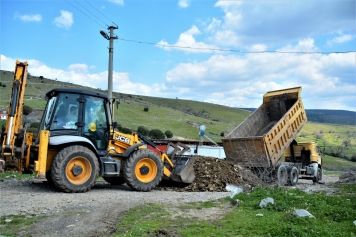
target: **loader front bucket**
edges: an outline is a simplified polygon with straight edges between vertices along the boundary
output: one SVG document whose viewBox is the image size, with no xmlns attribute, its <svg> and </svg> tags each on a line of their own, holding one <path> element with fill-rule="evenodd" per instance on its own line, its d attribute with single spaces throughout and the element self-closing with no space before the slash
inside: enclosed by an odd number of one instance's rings
<svg viewBox="0 0 356 237">
<path fill-rule="evenodd" d="M 179 182 L 187 183 L 191 183 L 194 181 L 195 177 L 194 166 L 195 158 L 191 156 L 178 156 L 176 155 L 173 162 L 175 165 L 172 171 L 171 177 L 171 180 Z"/>
</svg>

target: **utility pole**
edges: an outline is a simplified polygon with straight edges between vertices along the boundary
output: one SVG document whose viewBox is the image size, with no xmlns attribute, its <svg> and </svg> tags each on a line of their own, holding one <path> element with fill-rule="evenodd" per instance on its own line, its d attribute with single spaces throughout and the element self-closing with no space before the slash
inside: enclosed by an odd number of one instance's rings
<svg viewBox="0 0 356 237">
<path fill-rule="evenodd" d="M 114 39 L 118 39 L 118 36 L 114 36 L 113 30 L 118 29 L 118 26 L 110 26 L 109 25 L 108 30 L 110 30 L 110 36 L 108 36 L 108 35 L 105 31 L 101 30 L 100 33 L 105 39 L 109 40 L 109 56 L 108 75 L 108 97 L 111 104 L 112 102 L 112 97 L 113 81 L 113 77 L 112 79 L 113 73 L 113 51 L 114 53 L 113 41 Z"/>
</svg>

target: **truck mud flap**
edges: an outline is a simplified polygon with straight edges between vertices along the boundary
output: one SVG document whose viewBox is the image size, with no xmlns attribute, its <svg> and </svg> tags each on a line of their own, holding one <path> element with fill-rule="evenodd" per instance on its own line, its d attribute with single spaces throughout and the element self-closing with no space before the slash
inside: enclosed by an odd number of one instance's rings
<svg viewBox="0 0 356 237">
<path fill-rule="evenodd" d="M 173 161 L 175 164 L 174 168 L 171 175 L 170 179 L 174 181 L 186 183 L 191 183 L 194 181 L 195 177 L 194 166 L 195 158 L 190 156 L 175 156 Z"/>
</svg>

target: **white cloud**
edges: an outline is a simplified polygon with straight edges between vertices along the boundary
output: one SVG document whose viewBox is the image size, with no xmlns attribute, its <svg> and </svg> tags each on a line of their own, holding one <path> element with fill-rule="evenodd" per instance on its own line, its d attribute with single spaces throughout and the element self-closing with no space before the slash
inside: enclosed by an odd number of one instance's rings
<svg viewBox="0 0 356 237">
<path fill-rule="evenodd" d="M 178 2 L 178 6 L 181 8 L 185 8 L 189 7 L 190 3 L 190 0 L 179 0 Z"/>
<path fill-rule="evenodd" d="M 41 22 L 42 20 L 42 16 L 39 14 L 27 14 L 21 15 L 17 13 L 15 13 L 14 17 L 17 18 L 18 18 L 25 22 Z"/>
<path fill-rule="evenodd" d="M 224 11 L 224 16 L 220 18 L 214 18 L 211 23 L 214 25 L 216 21 L 221 21 L 220 27 L 216 29 L 209 38 L 210 42 L 216 45 L 235 47 L 249 47 L 255 44 L 261 44 L 278 46 L 307 37 L 311 37 L 323 34 L 327 34 L 340 31 L 341 29 L 345 31 L 354 32 L 356 2 L 347 0 L 342 2 L 330 0 L 320 1 L 259 1 L 257 5 L 254 1 L 229 1 L 219 0 L 214 6 L 220 8 Z M 346 36 L 344 38 L 338 40 L 347 40 Z"/>
<path fill-rule="evenodd" d="M 108 1 L 118 5 L 124 5 L 124 0 L 108 0 Z"/>
<path fill-rule="evenodd" d="M 356 53 L 321 55 L 323 54 L 299 54 L 263 53 L 243 55 L 214 55 L 205 61 L 179 64 L 166 73 L 166 87 L 171 88 L 191 88 L 190 92 L 179 95 L 180 98 L 194 97 L 195 100 L 209 101 L 222 104 L 222 101 L 227 104 L 246 107 L 257 107 L 261 102 L 262 95 L 267 91 L 298 86 L 302 86 L 306 108 L 314 108 L 356 110 L 354 103 L 356 99 L 356 72 L 354 68 Z M 290 45 L 281 48 L 277 51 L 292 51 L 296 52 L 316 50 L 313 39 L 309 38 L 300 41 L 295 45 Z M 263 49 L 264 45 L 256 45 L 255 49 Z M 336 108 L 329 105 L 338 103 Z M 211 95 L 219 95 L 218 99 Z"/>
<path fill-rule="evenodd" d="M 344 35 L 343 35 L 336 37 L 331 40 L 327 41 L 327 44 L 330 46 L 334 44 L 339 44 L 347 42 L 353 39 L 354 38 L 356 38 L 352 35 L 350 34 L 346 34 Z"/>
<path fill-rule="evenodd" d="M 68 69 L 70 70 L 68 71 L 80 72 L 87 73 L 88 71 L 88 65 L 84 64 L 71 64 L 73 65 L 69 65 Z"/>
<path fill-rule="evenodd" d="M 29 65 L 28 72 L 33 76 L 42 76 L 46 78 L 55 79 L 59 81 L 68 82 L 84 86 L 106 90 L 108 86 L 108 75 L 107 71 L 96 73 L 90 73 L 88 69 L 94 67 L 83 64 L 73 64 L 68 66 L 68 70 L 63 70 L 49 67 L 40 61 L 32 59 L 17 59 L 21 62 L 27 61 Z M 113 72 L 113 91 L 131 94 L 146 95 L 156 95 L 167 89 L 164 85 L 157 84 L 149 85 L 132 82 L 130 78 L 130 74 L 126 72 Z M 16 60 L 0 54 L 1 66 L 1 70 L 14 71 Z"/>
<path fill-rule="evenodd" d="M 173 50 L 173 49 L 185 51 L 186 52 L 197 53 L 206 52 L 204 53 L 211 52 L 212 47 L 213 48 L 217 48 L 215 46 L 206 44 L 202 42 L 197 42 L 194 37 L 201 34 L 200 30 L 196 27 L 198 26 L 193 25 L 189 30 L 180 34 L 179 38 L 175 44 L 170 44 L 164 40 L 161 40 L 158 44 L 161 46 L 157 46 L 163 48 L 166 50 Z M 163 47 L 165 46 L 171 46 L 169 47 Z M 190 48 L 194 48 L 195 49 L 190 49 Z"/>
<path fill-rule="evenodd" d="M 58 18 L 57 16 L 53 22 L 57 27 L 60 27 L 65 29 L 69 29 L 73 24 L 74 23 L 73 16 L 72 12 L 67 11 L 63 10 L 60 10 L 61 14 Z"/>
</svg>

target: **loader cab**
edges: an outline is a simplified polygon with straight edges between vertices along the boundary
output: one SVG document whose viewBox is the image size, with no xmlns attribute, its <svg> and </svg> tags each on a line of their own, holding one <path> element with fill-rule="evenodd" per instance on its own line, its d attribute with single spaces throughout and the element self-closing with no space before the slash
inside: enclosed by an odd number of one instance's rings
<svg viewBox="0 0 356 237">
<path fill-rule="evenodd" d="M 67 143 L 71 143 L 86 142 L 91 144 L 98 150 L 106 150 L 108 145 L 109 137 L 109 132 L 111 121 L 110 109 L 109 102 L 106 96 L 98 93 L 84 90 L 62 88 L 58 89 L 54 89 L 47 93 L 46 96 L 48 100 L 46 108 L 43 115 L 39 130 L 50 130 L 50 140 L 49 145 L 59 145 Z"/>
</svg>

